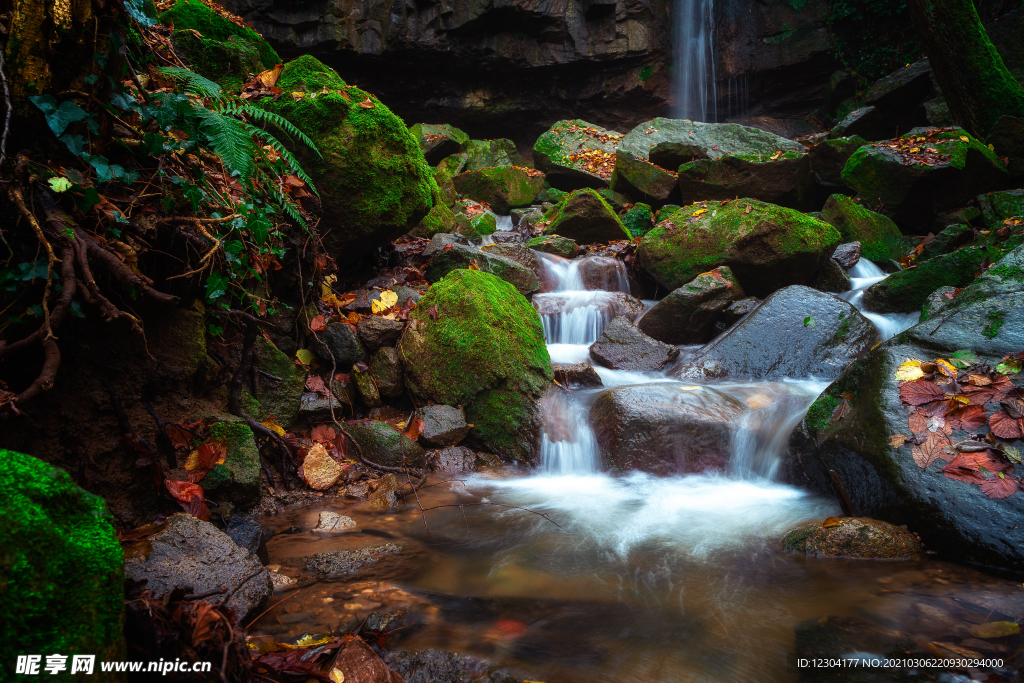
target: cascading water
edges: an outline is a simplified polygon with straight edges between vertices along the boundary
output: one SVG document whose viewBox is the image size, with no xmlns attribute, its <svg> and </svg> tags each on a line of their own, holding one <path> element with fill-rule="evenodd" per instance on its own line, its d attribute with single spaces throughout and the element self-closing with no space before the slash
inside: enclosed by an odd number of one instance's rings
<svg viewBox="0 0 1024 683">
<path fill-rule="evenodd" d="M 674 55 L 673 59 L 675 100 L 673 116 L 678 119 L 689 119 L 704 122 L 717 122 L 716 99 L 715 61 L 713 0 L 676 0 L 673 8 L 674 18 Z"/>
<path fill-rule="evenodd" d="M 851 291 L 840 294 L 839 297 L 847 301 L 856 308 L 875 325 L 884 341 L 920 322 L 920 312 L 912 313 L 879 314 L 866 311 L 863 306 L 863 299 L 865 291 L 871 286 L 887 278 L 887 274 L 871 261 L 861 258 L 855 266 L 847 271 L 851 280 Z"/>
</svg>

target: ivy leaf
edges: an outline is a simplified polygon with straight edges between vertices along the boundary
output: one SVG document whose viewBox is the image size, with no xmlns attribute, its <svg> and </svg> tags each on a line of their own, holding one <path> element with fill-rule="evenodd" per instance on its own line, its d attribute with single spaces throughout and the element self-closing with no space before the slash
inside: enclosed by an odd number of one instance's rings
<svg viewBox="0 0 1024 683">
<path fill-rule="evenodd" d="M 28 98 L 32 103 L 43 112 L 45 119 L 53 134 L 59 138 L 70 124 L 89 118 L 89 113 L 72 101 L 64 101 L 58 105 L 53 95 L 41 95 Z"/>
<path fill-rule="evenodd" d="M 262 211 L 254 211 L 246 215 L 246 228 L 259 246 L 262 246 L 266 241 L 273 226 L 273 224 Z"/>
<path fill-rule="evenodd" d="M 814 328 L 816 324 L 812 317 L 813 316 L 806 316 L 803 322 L 804 326 L 808 328 Z"/>
<path fill-rule="evenodd" d="M 212 272 L 208 278 L 206 284 L 207 288 L 206 295 L 207 299 L 212 301 L 222 297 L 225 295 L 230 284 L 230 280 L 218 272 Z"/>
</svg>

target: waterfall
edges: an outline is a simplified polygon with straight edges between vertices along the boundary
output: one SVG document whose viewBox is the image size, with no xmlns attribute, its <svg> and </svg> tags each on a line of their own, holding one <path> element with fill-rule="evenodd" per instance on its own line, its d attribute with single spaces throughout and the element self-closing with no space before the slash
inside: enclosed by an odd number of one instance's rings
<svg viewBox="0 0 1024 683">
<path fill-rule="evenodd" d="M 713 0 L 674 0 L 674 55 L 673 59 L 675 100 L 673 118 L 705 122 L 717 122 L 717 98 L 715 74 L 715 60 Z"/>
<path fill-rule="evenodd" d="M 865 291 L 872 285 L 885 279 L 888 275 L 872 262 L 862 257 L 848 272 L 851 280 L 851 291 L 837 295 L 847 301 L 856 308 L 875 325 L 884 341 L 920 322 L 920 312 L 880 314 L 866 311 L 863 307 L 863 299 Z"/>
</svg>

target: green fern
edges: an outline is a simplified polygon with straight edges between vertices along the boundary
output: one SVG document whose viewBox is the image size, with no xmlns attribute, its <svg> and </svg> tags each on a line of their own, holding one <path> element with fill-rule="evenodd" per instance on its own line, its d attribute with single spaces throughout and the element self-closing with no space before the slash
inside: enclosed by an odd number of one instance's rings
<svg viewBox="0 0 1024 683">
<path fill-rule="evenodd" d="M 293 200 L 288 197 L 275 185 L 269 185 L 270 189 L 269 191 L 272 196 L 278 200 L 283 211 L 287 215 L 301 227 L 308 232 L 308 228 L 306 223 L 299 213 Z"/>
<path fill-rule="evenodd" d="M 220 158 L 229 170 L 238 174 L 240 183 L 248 186 L 256 176 L 257 168 L 255 157 L 258 147 L 242 122 L 204 108 L 197 108 L 196 113 L 201 119 L 200 129 L 208 137 L 210 150 Z"/>
<path fill-rule="evenodd" d="M 312 150 L 322 157 L 315 143 L 299 128 L 279 114 L 265 110 L 247 103 L 237 102 L 225 102 L 220 106 L 220 110 L 227 114 L 238 115 L 245 115 L 260 123 L 273 125 L 288 135 L 297 139 Z"/>
<path fill-rule="evenodd" d="M 243 123 L 246 129 L 250 134 L 263 140 L 268 144 L 279 154 L 284 158 L 290 171 L 296 176 L 305 182 L 314 193 L 319 197 L 319 193 L 316 188 L 312 180 L 304 171 L 298 161 L 288 149 L 273 136 L 267 132 L 251 124 Z"/>
<path fill-rule="evenodd" d="M 216 83 L 187 69 L 176 67 L 161 67 L 156 70 L 166 75 L 176 78 L 185 82 L 185 90 L 202 97 L 219 100 L 221 96 L 221 87 Z"/>
</svg>

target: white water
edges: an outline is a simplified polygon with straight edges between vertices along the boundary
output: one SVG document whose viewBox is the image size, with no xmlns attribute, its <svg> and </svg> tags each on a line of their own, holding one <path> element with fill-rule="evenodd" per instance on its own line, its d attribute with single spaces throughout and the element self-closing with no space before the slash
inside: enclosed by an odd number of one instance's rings
<svg viewBox="0 0 1024 683">
<path fill-rule="evenodd" d="M 674 79 L 675 100 L 673 118 L 694 120 L 704 122 L 717 122 L 716 104 L 717 100 L 714 57 L 715 53 L 714 43 L 715 33 L 713 7 L 713 0 L 676 0 L 673 6 L 674 42 L 673 66 L 675 70 Z"/>
<path fill-rule="evenodd" d="M 512 230 L 513 226 L 511 215 L 496 215 L 496 231 L 506 232 L 507 231 Z"/>
<path fill-rule="evenodd" d="M 867 259 L 861 258 L 855 266 L 847 271 L 851 281 L 851 291 L 837 295 L 847 301 L 856 308 L 876 326 L 883 340 L 888 339 L 918 323 L 920 319 L 920 312 L 883 314 L 874 313 L 864 310 L 863 303 L 864 293 L 868 287 L 887 278 L 889 276 L 875 264 Z"/>
</svg>

